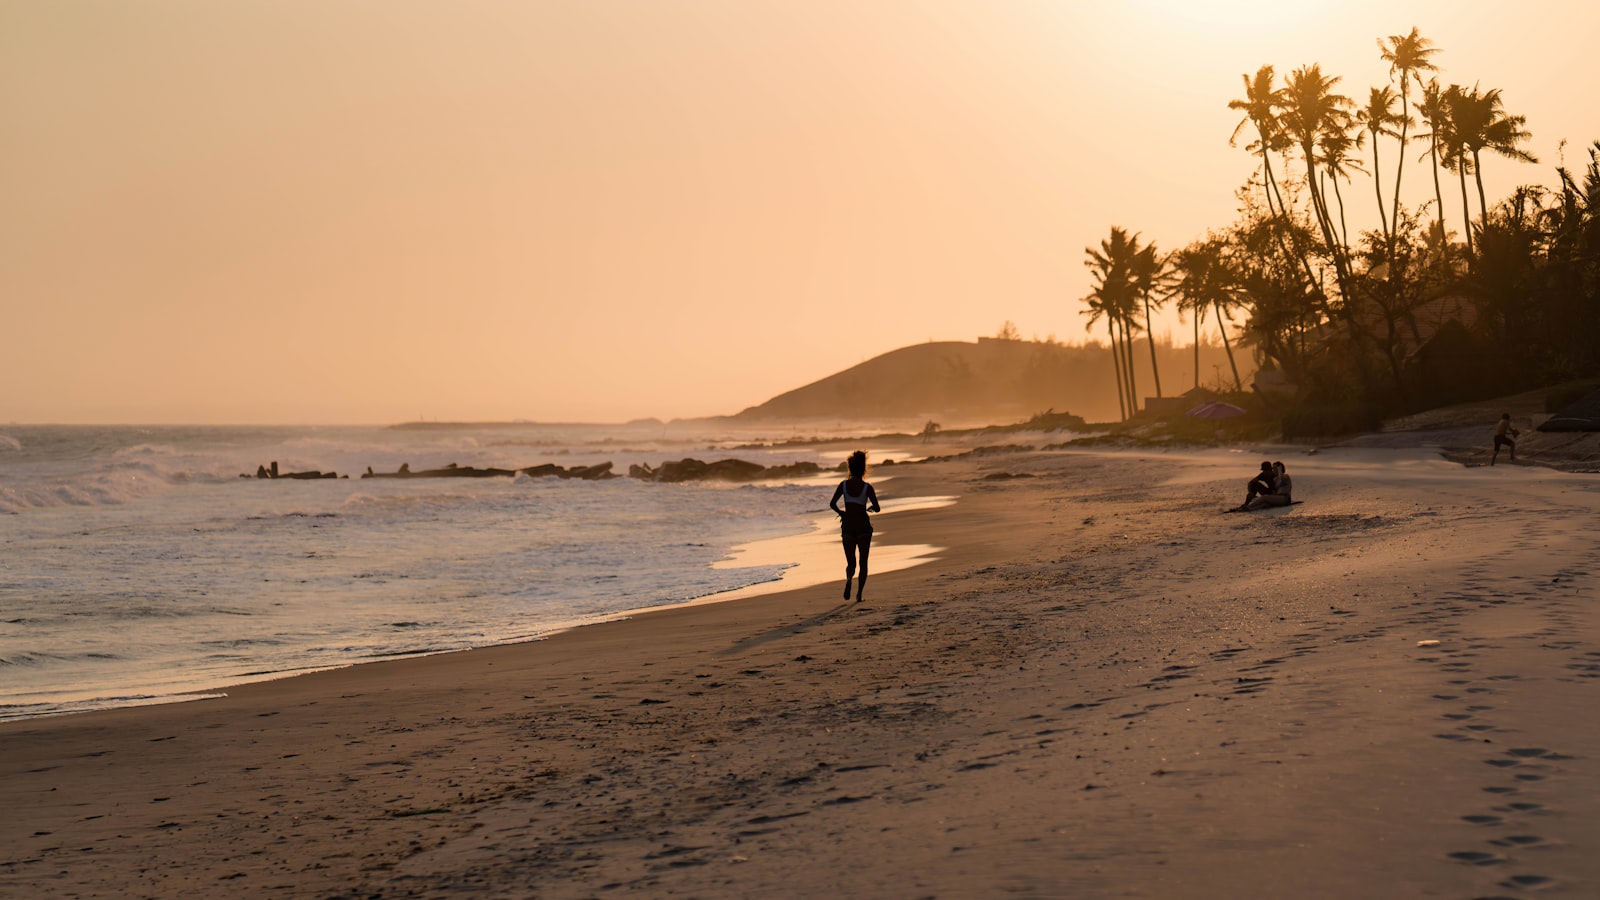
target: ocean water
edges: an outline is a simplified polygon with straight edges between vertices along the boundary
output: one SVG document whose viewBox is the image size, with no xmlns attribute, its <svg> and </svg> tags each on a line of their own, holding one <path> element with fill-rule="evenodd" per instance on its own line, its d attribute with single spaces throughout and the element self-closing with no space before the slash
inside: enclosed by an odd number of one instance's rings
<svg viewBox="0 0 1600 900">
<path fill-rule="evenodd" d="M 834 466 L 842 455 L 805 447 L 765 448 L 746 444 L 791 435 L 702 433 L 656 424 L 610 427 L 532 425 L 416 429 L 362 428 L 0 426 L 0 720 L 163 701 L 232 684 L 387 658 L 519 641 L 644 608 L 680 603 L 779 579 L 786 562 L 738 565 L 737 545 L 808 531 L 824 509 L 837 475 L 780 482 L 659 484 L 625 477 L 594 482 L 531 477 L 362 479 L 360 472 L 461 466 L 519 468 L 550 462 L 567 467 L 611 461 L 623 475 L 631 463 L 738 458 L 767 465 L 808 461 Z M 282 471 L 334 470 L 350 478 L 305 480 L 240 478 L 274 460 Z"/>
</svg>

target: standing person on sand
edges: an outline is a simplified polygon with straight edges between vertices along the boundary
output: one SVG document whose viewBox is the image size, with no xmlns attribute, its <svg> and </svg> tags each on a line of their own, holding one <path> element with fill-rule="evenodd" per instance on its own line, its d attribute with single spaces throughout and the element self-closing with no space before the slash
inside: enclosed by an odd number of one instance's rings
<svg viewBox="0 0 1600 900">
<path fill-rule="evenodd" d="M 1514 439 L 1521 433 L 1512 426 L 1510 413 L 1504 413 L 1496 426 L 1493 437 L 1494 446 L 1490 466 L 1494 465 L 1502 446 L 1508 447 L 1510 451 L 1510 460 L 1515 461 L 1516 448 Z"/>
<path fill-rule="evenodd" d="M 847 462 L 849 477 L 838 485 L 828 505 L 841 517 L 841 535 L 846 561 L 846 581 L 843 596 L 846 600 L 851 599 L 851 580 L 857 573 L 859 553 L 859 578 L 855 593 L 856 603 L 861 601 L 868 575 L 868 561 L 873 530 L 867 510 L 875 513 L 881 510 L 873 486 L 864 480 L 866 469 L 866 454 L 859 450 L 851 454 Z M 842 510 L 838 504 L 842 498 L 845 503 Z"/>
</svg>

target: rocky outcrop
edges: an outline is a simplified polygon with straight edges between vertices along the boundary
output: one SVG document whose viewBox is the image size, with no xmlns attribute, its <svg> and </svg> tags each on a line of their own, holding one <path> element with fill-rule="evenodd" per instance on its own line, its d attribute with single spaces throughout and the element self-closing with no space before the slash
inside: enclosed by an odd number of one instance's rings
<svg viewBox="0 0 1600 900">
<path fill-rule="evenodd" d="M 390 473 L 374 472 L 370 466 L 361 478 L 440 478 L 444 477 L 467 478 L 492 477 L 510 477 L 516 474 L 514 470 L 494 468 L 477 468 L 469 466 L 464 467 L 451 463 L 442 468 L 417 471 L 412 471 L 408 464 L 403 464 L 396 472 Z"/>
<path fill-rule="evenodd" d="M 726 459 L 710 463 L 691 458 L 665 462 L 658 468 L 644 465 L 630 465 L 629 476 L 637 479 L 668 483 L 708 480 L 740 482 L 809 476 L 824 470 L 815 463 L 804 462 L 768 467 L 740 459 Z"/>
<path fill-rule="evenodd" d="M 664 483 L 673 483 L 708 480 L 735 482 L 807 477 L 825 471 L 821 466 L 808 461 L 768 467 L 740 459 L 726 459 L 709 463 L 687 457 L 682 460 L 663 462 L 659 468 L 644 464 L 630 465 L 628 474 L 631 478 Z M 414 470 L 405 462 L 394 472 L 376 472 L 369 466 L 360 478 L 465 478 L 510 477 L 521 474 L 536 478 L 548 477 L 594 481 L 620 477 L 613 469 L 613 463 L 608 461 L 592 465 L 567 467 L 548 463 L 515 469 L 463 466 L 452 463 L 439 468 Z M 254 477 L 267 479 L 278 478 L 305 479 L 338 477 L 335 473 L 311 472 L 280 473 L 275 462 L 270 467 L 261 466 Z"/>
<path fill-rule="evenodd" d="M 485 468 L 465 467 L 452 463 L 442 468 L 417 471 L 412 471 L 408 464 L 402 464 L 395 473 L 376 473 L 369 467 L 361 478 L 448 478 L 512 477 L 520 473 L 535 477 L 556 477 L 565 479 L 600 480 L 618 477 L 612 470 L 613 465 L 610 461 L 588 466 L 577 466 L 568 468 L 552 464 L 544 464 L 518 469 Z"/>
<path fill-rule="evenodd" d="M 240 478 L 273 479 L 294 479 L 298 480 L 321 479 L 334 479 L 340 477 L 334 471 L 324 472 L 314 470 L 299 472 L 280 472 L 277 461 L 272 461 L 268 466 L 259 466 L 253 476 L 247 473 L 241 473 Z"/>
<path fill-rule="evenodd" d="M 613 466 L 612 462 L 608 461 L 585 467 L 569 467 L 562 473 L 556 473 L 557 477 L 566 478 L 575 478 L 583 480 L 603 480 L 620 477 L 612 471 Z M 529 469 L 521 470 L 530 475 L 534 475 L 536 470 L 544 467 L 535 467 L 535 469 Z"/>
</svg>

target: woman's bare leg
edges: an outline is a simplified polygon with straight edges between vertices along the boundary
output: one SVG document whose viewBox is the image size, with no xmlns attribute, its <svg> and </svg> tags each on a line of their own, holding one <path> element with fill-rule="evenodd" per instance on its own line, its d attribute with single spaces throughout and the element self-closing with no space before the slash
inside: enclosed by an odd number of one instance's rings
<svg viewBox="0 0 1600 900">
<path fill-rule="evenodd" d="M 856 602 L 861 602 L 868 575 L 868 564 L 871 542 L 871 533 L 859 537 L 857 542 L 859 553 L 859 572 L 856 593 Z"/>
<path fill-rule="evenodd" d="M 846 576 L 843 597 L 846 601 L 851 599 L 851 583 L 857 569 L 856 556 L 857 543 L 854 537 L 846 536 L 842 538 L 846 562 Z M 865 552 L 863 548 L 863 561 L 865 557 Z"/>
</svg>

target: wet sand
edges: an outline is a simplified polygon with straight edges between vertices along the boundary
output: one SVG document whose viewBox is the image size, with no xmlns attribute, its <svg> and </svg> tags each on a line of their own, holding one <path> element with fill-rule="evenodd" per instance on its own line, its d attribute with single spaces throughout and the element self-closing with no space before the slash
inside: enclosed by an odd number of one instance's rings
<svg viewBox="0 0 1600 900">
<path fill-rule="evenodd" d="M 1282 449 L 1302 505 L 1227 516 L 1262 453 L 1011 452 L 881 470 L 889 496 L 958 495 L 958 503 L 880 518 L 877 543 L 943 547 L 933 562 L 873 577 L 864 604 L 841 604 L 838 581 L 731 602 L 658 611 L 528 644 L 366 666 L 235 688 L 223 699 L 0 725 L 0 896 L 586 896 L 1595 897 L 1600 887 L 1600 621 L 1595 614 L 1600 478 L 1535 467 L 1461 468 L 1426 450 L 1333 448 L 1308 456 Z"/>
</svg>

